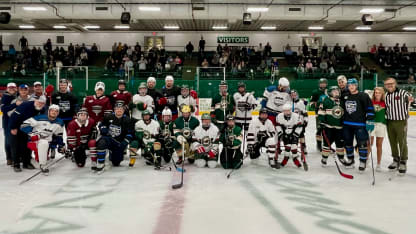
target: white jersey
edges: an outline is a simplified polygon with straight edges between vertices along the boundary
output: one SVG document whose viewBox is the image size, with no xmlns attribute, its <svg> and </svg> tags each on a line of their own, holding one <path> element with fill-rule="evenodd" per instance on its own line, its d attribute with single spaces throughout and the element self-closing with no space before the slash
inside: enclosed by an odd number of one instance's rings
<svg viewBox="0 0 416 234">
<path fill-rule="evenodd" d="M 276 129 L 278 134 L 281 135 L 290 135 L 294 133 L 298 134 L 299 136 L 302 131 L 302 126 L 301 128 L 302 120 L 298 114 L 292 112 L 290 118 L 286 119 L 283 113 L 278 114 L 276 118 Z"/>
<path fill-rule="evenodd" d="M 21 130 L 29 135 L 38 135 L 40 139 L 44 139 L 51 143 L 53 136 L 60 138 L 61 141 L 62 139 L 64 127 L 64 124 L 62 120 L 58 118 L 54 120 L 49 120 L 47 116 L 45 115 L 39 115 L 25 120 L 21 126 Z"/>
<path fill-rule="evenodd" d="M 196 108 L 196 101 L 192 96 L 188 95 L 187 97 L 183 97 L 182 95 L 178 95 L 177 98 L 178 106 L 179 110 L 182 105 L 186 105 L 193 106 L 193 109 L 195 112 Z M 179 116 L 182 116 L 182 114 L 180 110 L 178 113 Z"/>
<path fill-rule="evenodd" d="M 234 103 L 236 108 L 235 118 L 235 122 L 240 123 L 244 123 L 244 122 L 248 123 L 251 121 L 252 117 L 251 111 L 257 106 L 257 102 L 252 93 L 246 93 L 242 94 L 238 92 L 236 92 L 233 96 Z M 250 108 L 251 109 L 246 109 L 247 104 L 248 106 L 249 104 Z"/>
<path fill-rule="evenodd" d="M 213 149 L 217 151 L 218 151 L 218 146 L 220 134 L 218 127 L 212 123 L 210 123 L 210 125 L 208 129 L 203 129 L 202 124 L 197 127 L 193 132 L 193 134 L 192 138 L 194 142 L 192 145 L 195 150 L 196 146 L 202 145 L 203 146 L 207 149 Z"/>
<path fill-rule="evenodd" d="M 252 144 L 256 143 L 256 137 L 259 133 L 263 134 L 267 137 L 273 137 L 276 133 L 276 131 L 275 127 L 271 121 L 272 120 L 267 119 L 263 122 L 257 117 L 252 120 L 249 126 L 248 131 L 247 138 L 247 142 L 248 144 Z"/>
<path fill-rule="evenodd" d="M 143 141 L 145 144 L 149 142 L 154 142 L 157 135 L 159 135 L 160 131 L 160 125 L 158 121 L 151 119 L 150 118 L 150 123 L 148 124 L 145 123 L 144 120 L 140 120 L 136 122 L 135 127 L 135 131 L 138 132 L 143 132 Z"/>
<path fill-rule="evenodd" d="M 152 97 L 148 95 L 143 96 L 139 94 L 135 94 L 133 97 L 133 99 L 132 103 L 135 105 L 140 104 L 138 103 L 143 103 L 147 105 L 146 110 L 147 110 L 152 114 L 153 114 L 154 106 L 154 102 Z M 145 110 L 138 110 L 137 106 L 136 108 L 135 106 L 132 111 L 132 118 L 140 120 L 141 118 L 142 120 L 142 112 Z"/>
<path fill-rule="evenodd" d="M 294 102 L 294 112 L 298 114 L 300 117 L 302 121 L 302 123 L 308 123 L 308 115 L 306 109 L 306 107 L 303 101 L 303 100 L 298 99 L 300 100 Z"/>
<path fill-rule="evenodd" d="M 267 110 L 274 113 L 278 113 L 282 112 L 282 108 L 284 104 L 292 101 L 289 93 L 285 92 L 277 91 L 277 90 L 270 92 L 266 89 L 263 94 L 264 97 L 267 98 L 266 107 Z"/>
</svg>

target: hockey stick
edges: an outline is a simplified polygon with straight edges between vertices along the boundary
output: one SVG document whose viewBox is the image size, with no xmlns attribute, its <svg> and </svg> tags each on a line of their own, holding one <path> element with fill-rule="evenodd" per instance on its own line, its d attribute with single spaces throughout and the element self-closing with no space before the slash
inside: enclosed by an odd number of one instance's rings
<svg viewBox="0 0 416 234">
<path fill-rule="evenodd" d="M 371 159 L 372 171 L 373 179 L 372 184 L 374 187 L 375 183 L 375 178 L 374 167 L 373 160 L 372 147 L 370 140 L 367 140 L 367 144 L 371 147 L 369 147 L 370 149 L 370 155 Z M 370 138 L 371 132 L 372 131 L 368 131 L 369 138 Z"/>
<path fill-rule="evenodd" d="M 275 164 L 274 167 L 271 165 L 270 160 L 271 162 L 270 158 L 268 158 L 268 162 L 270 166 L 271 167 L 275 169 L 280 169 L 280 163 L 279 165 L 278 159 L 280 148 L 280 137 L 278 137 L 277 141 L 278 141 L 276 145 L 276 148 L 274 160 Z"/>
<path fill-rule="evenodd" d="M 171 160 L 176 170 L 176 171 L 181 172 L 186 172 L 186 170 L 181 168 L 178 168 L 176 165 L 176 163 L 174 159 L 173 158 L 172 156 L 171 159 Z"/>
<path fill-rule="evenodd" d="M 308 171 L 308 164 L 307 164 L 305 155 L 304 151 L 304 147 L 302 143 L 300 143 L 301 147 L 300 145 L 301 150 L 302 164 L 305 171 Z"/>
<path fill-rule="evenodd" d="M 21 185 L 29 181 L 35 177 L 42 173 L 42 171 L 40 170 L 28 178 L 20 182 L 19 185 Z M 55 161 L 51 162 L 49 165 L 48 164 L 46 168 L 48 168 L 54 165 L 60 161 L 65 158 L 64 156 L 60 158 Z"/>
<path fill-rule="evenodd" d="M 342 172 L 339 166 L 334 153 L 332 153 L 333 158 L 339 173 L 339 174 L 345 178 L 349 179 L 353 179 L 354 178 L 353 175 L 347 174 Z M 322 134 L 325 140 L 329 147 L 331 147 L 331 146 L 324 130 L 323 128 L 322 130 Z"/>
<path fill-rule="evenodd" d="M 181 178 L 181 182 L 178 184 L 176 184 L 172 185 L 172 189 L 178 189 L 182 187 L 183 185 L 184 169 L 185 156 L 185 152 L 184 152 L 185 150 L 184 143 L 182 143 L 182 167 Z"/>
</svg>

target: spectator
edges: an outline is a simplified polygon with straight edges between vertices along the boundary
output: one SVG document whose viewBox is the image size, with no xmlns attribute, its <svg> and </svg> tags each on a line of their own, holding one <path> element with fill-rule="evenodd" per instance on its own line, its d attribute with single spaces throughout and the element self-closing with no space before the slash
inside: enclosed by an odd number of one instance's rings
<svg viewBox="0 0 416 234">
<path fill-rule="evenodd" d="M 323 55 L 327 55 L 328 53 L 328 47 L 326 43 L 324 43 L 322 47 L 322 53 Z"/>
<path fill-rule="evenodd" d="M 409 75 L 409 77 L 407 81 L 408 84 L 415 84 L 415 82 L 414 75 Z"/>
<path fill-rule="evenodd" d="M 186 46 L 187 57 L 190 58 L 192 58 L 192 54 L 194 49 L 194 47 L 191 42 L 190 40 Z"/>
<path fill-rule="evenodd" d="M 206 58 L 205 58 L 202 63 L 201 66 L 204 68 L 208 68 L 209 66 L 209 64 Z"/>
<path fill-rule="evenodd" d="M 386 108 L 385 101 L 385 92 L 383 88 L 381 87 L 375 87 L 373 91 L 372 99 L 372 103 L 374 107 L 375 111 L 375 127 L 374 131 L 371 132 L 371 144 L 369 147 L 369 151 L 371 151 L 371 146 L 373 145 L 374 141 L 374 135 L 376 138 L 377 158 L 377 162 L 376 171 L 380 171 L 381 169 L 381 165 L 382 149 L 383 141 L 387 131 L 386 125 L 385 112 Z"/>
<path fill-rule="evenodd" d="M 83 49 L 80 55 L 81 63 L 81 64 L 85 66 L 86 65 L 88 65 L 88 55 L 85 49 Z"/>
<path fill-rule="evenodd" d="M 377 48 L 375 44 L 370 48 L 370 52 L 373 56 L 374 55 L 377 53 Z"/>
<path fill-rule="evenodd" d="M 266 58 L 267 57 L 270 57 L 271 55 L 272 48 L 270 44 L 269 43 L 268 41 L 264 49 L 265 53 Z"/>
<path fill-rule="evenodd" d="M 8 55 L 12 60 L 12 62 L 15 62 L 16 55 L 16 51 L 13 44 L 10 44 L 9 46 Z"/>
<path fill-rule="evenodd" d="M 313 65 L 310 59 L 309 58 L 305 66 L 307 72 L 312 72 L 313 70 Z"/>
<path fill-rule="evenodd" d="M 138 62 L 139 67 L 139 71 L 146 71 L 147 63 L 148 63 L 146 59 L 145 60 L 144 55 L 141 55 L 141 58 Z"/>
<path fill-rule="evenodd" d="M 47 41 L 44 45 L 44 50 L 45 50 L 47 55 L 50 55 L 52 51 L 52 44 L 51 39 L 47 39 Z"/>
<path fill-rule="evenodd" d="M 226 67 L 227 59 L 228 59 L 226 54 L 222 54 L 224 55 L 219 59 L 219 63 L 221 67 Z"/>
<path fill-rule="evenodd" d="M 221 45 L 222 44 L 218 44 L 217 49 L 216 50 L 219 55 L 222 55 L 223 49 Z"/>
<path fill-rule="evenodd" d="M 20 48 L 21 46 L 21 51 L 24 51 L 27 47 L 28 49 L 28 41 L 22 34 L 22 36 L 19 40 Z"/>
<path fill-rule="evenodd" d="M 285 47 L 285 55 L 288 56 L 292 56 L 293 55 L 293 51 L 292 51 L 290 46 L 288 43 Z"/>
<path fill-rule="evenodd" d="M 327 73 L 328 71 L 328 64 L 326 59 L 322 59 L 319 66 L 321 70 L 323 73 Z"/>
<path fill-rule="evenodd" d="M 206 51 L 205 50 L 205 45 L 206 43 L 203 37 L 201 35 L 201 38 L 199 42 L 199 53 Z"/>
<path fill-rule="evenodd" d="M 125 70 L 123 64 L 120 64 L 118 71 L 120 77 L 124 77 L 126 73 L 125 74 Z"/>
<path fill-rule="evenodd" d="M 399 43 L 395 43 L 397 44 L 393 47 L 393 49 L 395 53 L 399 53 L 400 52 L 400 48 Z"/>
<path fill-rule="evenodd" d="M 401 48 L 401 52 L 404 53 L 408 53 L 408 49 L 406 45 L 406 43 L 403 43 L 402 47 Z"/>
<path fill-rule="evenodd" d="M 336 44 L 333 49 L 334 54 L 340 53 L 341 51 L 341 46 L 340 48 L 339 43 L 336 43 Z"/>
<path fill-rule="evenodd" d="M 129 72 L 133 70 L 133 66 L 134 66 L 133 62 L 128 58 L 127 58 L 124 64 L 125 65 L 124 67 L 125 71 Z"/>
<path fill-rule="evenodd" d="M 309 56 L 309 48 L 307 44 L 305 43 L 307 42 L 303 42 L 302 51 L 303 56 L 305 57 Z"/>
<path fill-rule="evenodd" d="M 136 42 L 136 44 L 134 48 L 134 49 L 139 55 L 141 52 L 141 47 L 139 43 L 140 42 Z"/>
</svg>

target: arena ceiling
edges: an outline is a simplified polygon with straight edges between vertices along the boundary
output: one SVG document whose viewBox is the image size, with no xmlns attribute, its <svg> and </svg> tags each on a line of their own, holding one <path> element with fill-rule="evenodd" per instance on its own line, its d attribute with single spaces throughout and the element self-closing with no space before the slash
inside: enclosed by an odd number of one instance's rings
<svg viewBox="0 0 416 234">
<path fill-rule="evenodd" d="M 145 0 L 140 2 L 133 0 L 54 0 L 50 1 L 42 0 L 14 0 L 14 1 L 0 1 L 0 11 L 9 11 L 13 17 L 9 24 L 0 24 L 0 30 L 20 30 L 19 25 L 31 25 L 36 28 L 29 30 L 50 30 L 85 31 L 115 31 L 114 26 L 121 25 L 120 16 L 122 12 L 127 11 L 131 13 L 130 28 L 120 30 L 129 31 L 170 31 L 174 30 L 185 31 L 212 31 L 214 26 L 226 26 L 223 30 L 234 31 L 266 31 L 261 27 L 274 27 L 270 31 L 309 31 L 309 26 L 322 26 L 324 31 L 357 31 L 356 26 L 362 26 L 360 9 L 369 8 L 380 8 L 386 11 L 373 14 L 375 22 L 369 31 L 384 32 L 404 32 L 403 28 L 416 26 L 416 1 L 388 0 L 374 0 L 370 1 L 352 0 L 229 0 Z M 243 14 L 251 7 L 268 8 L 268 12 L 252 12 L 252 25 L 243 25 Z M 34 12 L 22 10 L 27 6 L 43 7 L 47 10 Z M 142 11 L 138 9 L 142 6 L 157 6 L 160 11 Z M 53 29 L 57 25 L 64 25 L 67 29 Z M 85 29 L 85 26 L 99 26 L 99 29 Z M 166 26 L 176 26 L 178 29 L 166 29 Z M 106 10 L 96 10 L 100 8 Z"/>
</svg>

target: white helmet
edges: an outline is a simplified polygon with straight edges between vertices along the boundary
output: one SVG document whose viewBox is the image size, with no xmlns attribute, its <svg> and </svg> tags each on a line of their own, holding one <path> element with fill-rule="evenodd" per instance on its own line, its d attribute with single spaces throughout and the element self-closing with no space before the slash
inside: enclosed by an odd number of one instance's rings
<svg viewBox="0 0 416 234">
<path fill-rule="evenodd" d="M 338 81 L 343 80 L 345 82 L 347 82 L 347 79 L 345 75 L 339 75 L 337 78 L 337 82 L 340 82 Z"/>
<path fill-rule="evenodd" d="M 172 75 L 167 75 L 165 79 L 165 81 L 171 80 L 174 81 L 174 79 Z"/>
<path fill-rule="evenodd" d="M 101 90 L 105 91 L 105 83 L 100 81 L 96 83 L 95 87 L 95 91 L 99 90 L 97 89 L 103 89 Z"/>
<path fill-rule="evenodd" d="M 152 82 L 156 83 L 156 81 L 155 77 L 148 77 L 147 82 L 148 84 L 148 82 Z"/>
<path fill-rule="evenodd" d="M 48 110 L 54 109 L 58 111 L 59 113 L 60 107 L 58 105 L 54 104 L 53 104 L 49 106 Z"/>
<path fill-rule="evenodd" d="M 292 105 L 289 103 L 287 103 L 283 105 L 282 110 L 284 111 L 291 110 L 292 109 Z"/>
<path fill-rule="evenodd" d="M 167 115 L 172 116 L 172 113 L 170 109 L 169 108 L 165 108 L 162 112 L 162 116 L 163 116 Z"/>
<path fill-rule="evenodd" d="M 284 87 L 289 87 L 290 85 L 289 80 L 285 77 L 281 77 L 278 82 L 279 86 Z"/>
</svg>

